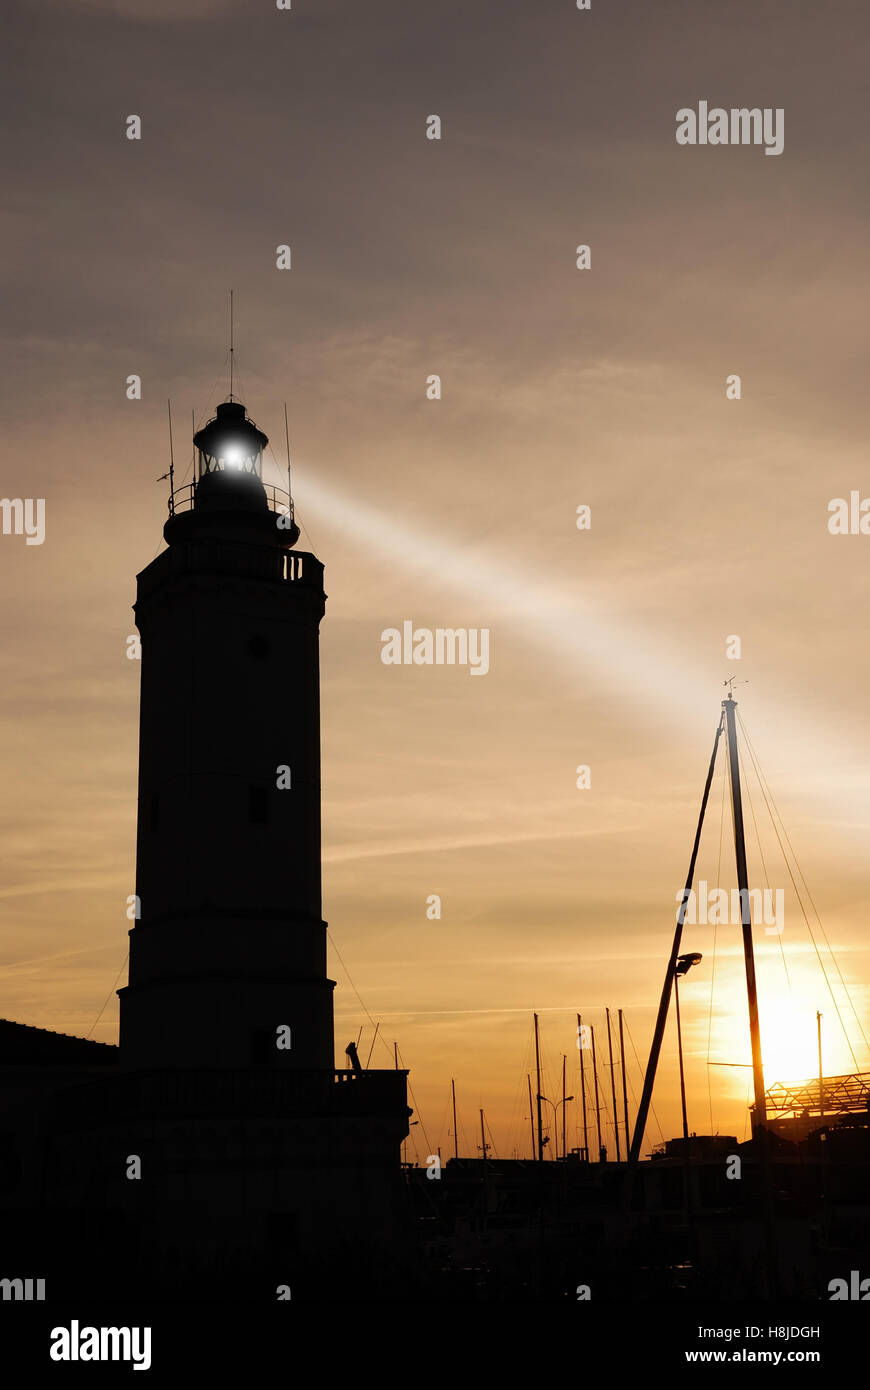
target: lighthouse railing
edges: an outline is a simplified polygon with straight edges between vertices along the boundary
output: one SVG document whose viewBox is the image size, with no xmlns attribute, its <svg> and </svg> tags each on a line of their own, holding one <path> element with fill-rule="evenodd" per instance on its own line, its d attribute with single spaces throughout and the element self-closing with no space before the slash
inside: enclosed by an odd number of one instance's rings
<svg viewBox="0 0 870 1390">
<path fill-rule="evenodd" d="M 287 515 L 292 522 L 294 518 L 294 506 L 292 497 L 286 489 L 270 483 L 263 483 L 263 488 L 266 496 L 267 508 L 274 513 Z M 168 509 L 170 518 L 180 512 L 192 510 L 195 505 L 197 482 L 192 482 L 177 488 L 171 489 L 168 501 Z"/>
</svg>

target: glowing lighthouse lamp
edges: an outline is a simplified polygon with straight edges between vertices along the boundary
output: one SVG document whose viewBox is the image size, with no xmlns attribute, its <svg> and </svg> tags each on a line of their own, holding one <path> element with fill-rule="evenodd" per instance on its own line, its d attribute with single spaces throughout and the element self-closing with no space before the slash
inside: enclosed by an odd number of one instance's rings
<svg viewBox="0 0 870 1390">
<path fill-rule="evenodd" d="M 194 435 L 194 444 L 198 452 L 197 481 L 196 490 L 198 506 L 233 502 L 232 505 L 266 506 L 266 497 L 262 482 L 262 455 L 269 438 L 247 418 L 245 405 L 231 400 L 218 404 L 216 416 Z"/>
<path fill-rule="evenodd" d="M 225 534 L 227 527 L 264 538 L 270 530 L 282 549 L 290 549 L 299 537 L 299 528 L 295 522 L 290 482 L 288 433 L 288 486 L 287 490 L 263 482 L 263 454 L 269 438 L 248 417 L 244 404 L 231 398 L 217 405 L 215 416 L 192 437 L 198 457 L 193 482 L 177 490 L 174 485 L 174 467 L 170 467 L 169 519 L 164 530 L 167 541 L 178 536 L 191 534 L 198 529 L 197 516 L 212 529 L 217 525 Z"/>
</svg>

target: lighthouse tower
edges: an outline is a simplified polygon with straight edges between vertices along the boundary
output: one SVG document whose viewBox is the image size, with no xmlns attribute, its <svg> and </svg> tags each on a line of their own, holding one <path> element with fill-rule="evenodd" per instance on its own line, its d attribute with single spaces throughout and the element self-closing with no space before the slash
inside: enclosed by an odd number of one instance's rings
<svg viewBox="0 0 870 1390">
<path fill-rule="evenodd" d="M 130 932 L 129 983 L 120 991 L 120 1090 L 108 1108 L 124 1131 L 124 1152 L 147 1148 L 149 1183 L 126 1183 L 123 1201 L 157 1270 L 174 1261 L 184 1279 L 194 1267 L 244 1264 L 258 1278 L 272 1254 L 283 1272 L 291 1258 L 309 1290 L 317 1258 L 328 1280 L 336 1250 L 354 1241 L 367 1268 L 402 1223 L 401 1144 L 409 1132 L 405 1071 L 362 1069 L 352 1048 L 353 1068 L 335 1069 L 332 1002 L 321 901 L 319 625 L 324 613 L 323 565 L 311 554 L 294 549 L 299 534 L 289 494 L 262 482 L 262 458 L 267 439 L 232 398 L 194 438 L 197 476 L 184 491 L 172 490 L 164 551 L 139 574 L 135 611 L 142 647 L 136 901 L 138 916 Z"/>
<path fill-rule="evenodd" d="M 244 405 L 231 400 L 218 406 L 215 418 L 195 435 L 196 479 L 188 489 L 173 494 L 164 533 L 168 548 L 139 575 L 135 613 L 142 649 L 136 899 L 138 917 L 130 935 L 129 984 L 121 992 L 120 1060 L 126 1068 L 333 1068 L 332 982 L 326 972 L 326 926 L 321 917 L 319 666 L 319 624 L 324 613 L 323 566 L 313 555 L 292 549 L 299 536 L 289 495 L 262 483 L 262 457 L 267 438 L 248 418 Z"/>
<path fill-rule="evenodd" d="M 135 610 L 142 648 L 136 902 L 127 984 L 120 995 L 120 1041 L 117 1056 L 77 1039 L 57 1040 L 16 1140 L 15 1168 L 19 1247 L 60 1285 L 115 1296 L 120 1270 L 125 1290 L 180 1299 L 255 1290 L 253 1297 L 334 1297 L 336 1273 L 384 1292 L 403 1284 L 409 1226 L 400 1147 L 409 1130 L 405 1071 L 364 1069 L 350 1047 L 351 1068 L 335 1068 L 332 1001 L 321 900 L 320 824 L 319 625 L 324 613 L 323 567 L 313 555 L 294 549 L 298 536 L 290 494 L 262 482 L 265 436 L 231 397 L 194 437 L 197 462 L 193 483 L 171 493 L 165 550 L 139 574 Z M 67 1089 L 57 1090 L 57 1061 L 70 1064 Z M 7 1244 L 9 1204 L 0 1190 Z M 87 1239 L 77 1223 L 87 1211 Z"/>
</svg>

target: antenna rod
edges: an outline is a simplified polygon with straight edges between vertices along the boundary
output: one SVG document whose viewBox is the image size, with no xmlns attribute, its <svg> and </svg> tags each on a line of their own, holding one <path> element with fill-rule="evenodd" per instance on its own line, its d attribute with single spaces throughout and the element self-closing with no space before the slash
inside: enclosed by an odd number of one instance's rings
<svg viewBox="0 0 870 1390">
<path fill-rule="evenodd" d="M 724 712 L 719 720 L 708 770 L 692 852 L 673 942 L 663 984 L 655 1030 L 645 1074 L 644 1085 L 632 1139 L 624 1201 L 626 1208 L 630 1207 L 634 1172 L 642 1145 L 667 1018 L 677 958 L 680 949 L 683 926 L 693 882 L 702 829 L 714 771 L 717 752 L 724 725 Z"/>
<path fill-rule="evenodd" d="M 171 410 L 171 401 L 168 397 L 167 403 L 168 411 L 169 439 L 170 451 L 170 468 L 169 472 L 170 488 L 170 493 L 169 510 L 171 515 L 174 514 L 174 459 L 172 433 Z"/>
<path fill-rule="evenodd" d="M 819 1089 L 820 1111 L 820 1118 L 824 1119 L 824 1097 L 823 1074 L 822 1045 L 821 1020 L 823 1015 L 817 1010 L 818 1051 L 819 1065 Z"/>
<path fill-rule="evenodd" d="M 619 1132 L 619 1122 L 616 1095 L 614 1066 L 611 1035 L 610 1016 L 609 1008 L 606 1008 L 606 1015 L 612 1097 L 613 1111 L 613 1117 L 617 1163 L 621 1162 Z"/>
<path fill-rule="evenodd" d="M 369 1065 L 379 1031 L 380 1021 L 378 1020 L 375 1028 L 371 1046 L 366 1063 L 366 1070 L 368 1070 Z"/>
<path fill-rule="evenodd" d="M 579 1012 L 577 1016 L 578 1032 L 578 1041 L 580 1045 L 581 1104 L 583 1115 L 583 1126 L 585 1161 L 589 1162 L 587 1109 L 586 1104 L 585 1072 L 582 1026 Z"/>
<path fill-rule="evenodd" d="M 233 401 L 233 382 L 234 360 L 234 292 L 231 288 L 230 293 L 230 385 L 229 400 Z"/>
<path fill-rule="evenodd" d="M 284 403 L 285 435 L 287 462 L 288 492 L 288 496 L 290 500 L 290 515 L 292 521 L 294 512 L 292 494 L 291 469 L 291 464 L 289 444 L 289 431 L 286 401 Z"/>
</svg>

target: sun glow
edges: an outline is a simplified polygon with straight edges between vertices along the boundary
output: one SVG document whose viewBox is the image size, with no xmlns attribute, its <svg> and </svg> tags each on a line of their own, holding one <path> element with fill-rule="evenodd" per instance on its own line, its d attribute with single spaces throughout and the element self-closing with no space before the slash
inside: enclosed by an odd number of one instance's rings
<svg viewBox="0 0 870 1390">
<path fill-rule="evenodd" d="M 815 1080 L 819 1074 L 817 1010 L 821 1008 L 823 1068 L 826 1077 L 850 1074 L 868 1068 L 868 1053 L 849 1003 L 841 989 L 836 990 L 841 1014 L 857 1059 L 853 1057 L 833 1002 L 817 966 L 796 951 L 788 953 L 789 981 L 785 981 L 781 961 L 762 947 L 757 956 L 758 1001 L 765 1091 L 778 1084 L 788 1085 Z M 684 1008 L 684 1039 L 688 1031 L 692 1053 L 693 1086 L 700 1080 L 706 1088 L 707 1030 L 712 1023 L 709 1054 L 713 1077 L 726 1104 L 750 1105 L 752 1097 L 752 1075 L 746 988 L 741 950 L 721 954 L 716 971 L 712 1019 L 710 1013 L 709 978 L 702 987 L 702 965 L 681 990 L 681 1004 Z M 862 993 L 850 985 L 862 1020 Z"/>
<path fill-rule="evenodd" d="M 819 1072 L 816 1011 L 801 1000 L 780 996 L 765 1000 L 763 1015 L 760 1010 L 762 1053 L 766 1088 L 778 1082 L 789 1083 L 812 1079 Z"/>
</svg>

